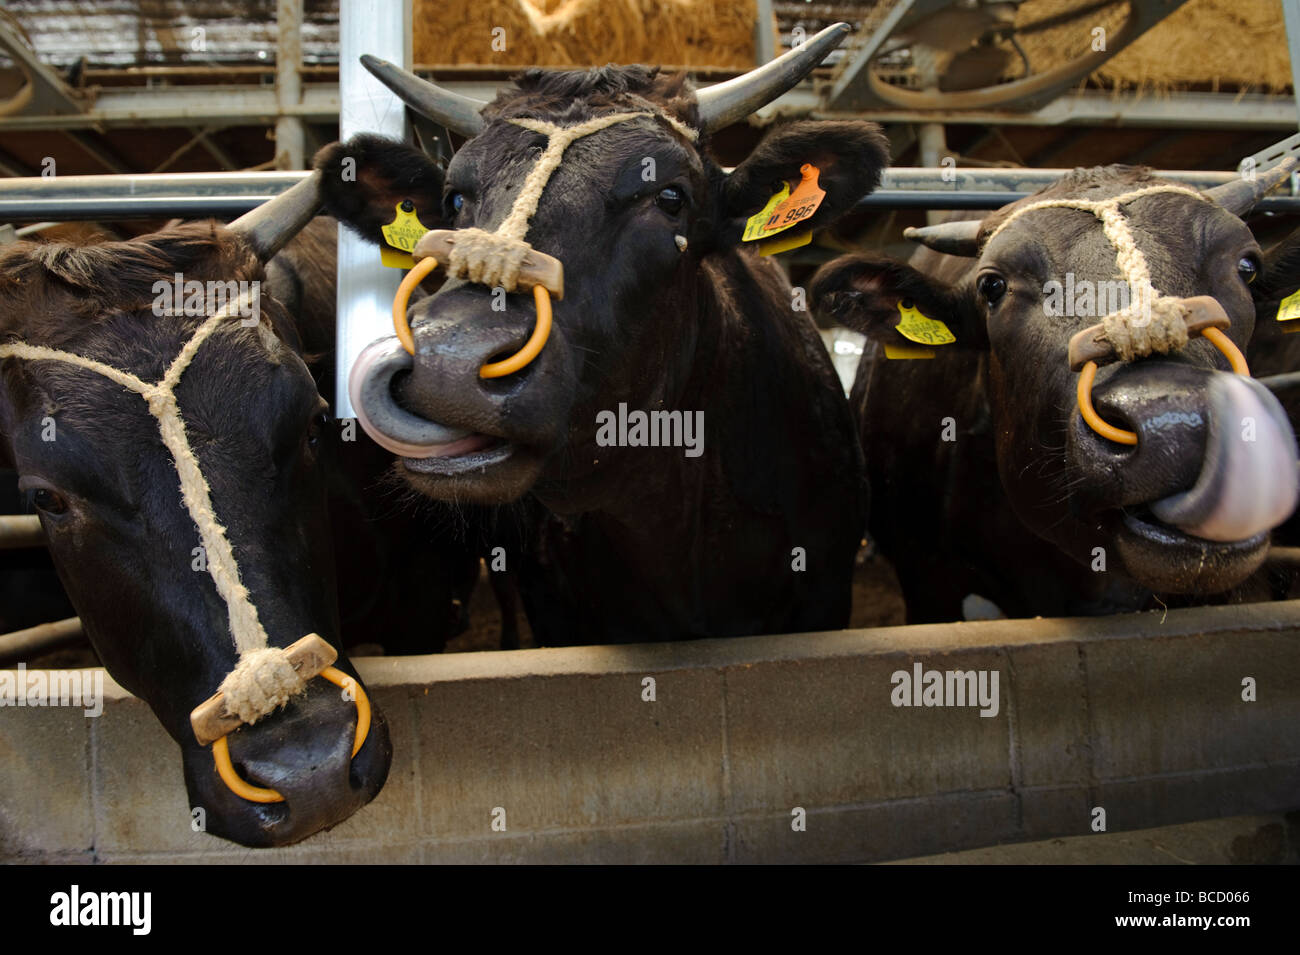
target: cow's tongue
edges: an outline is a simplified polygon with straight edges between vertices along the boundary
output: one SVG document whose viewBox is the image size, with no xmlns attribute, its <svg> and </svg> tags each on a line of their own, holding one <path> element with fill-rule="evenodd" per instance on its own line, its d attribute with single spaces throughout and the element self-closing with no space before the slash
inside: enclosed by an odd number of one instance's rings
<svg viewBox="0 0 1300 955">
<path fill-rule="evenodd" d="M 500 439 L 487 435 L 475 433 L 461 439 L 440 445 L 436 445 L 423 449 L 423 453 L 413 457 L 420 459 L 435 457 L 445 457 L 463 455 L 486 449 L 499 443 Z"/>
<path fill-rule="evenodd" d="M 1235 374 L 1213 375 L 1209 390 L 1209 421 L 1206 452 L 1199 477 L 1191 489 L 1154 502 L 1150 509 L 1158 519 L 1198 538 L 1226 542 L 1244 541 L 1281 524 L 1295 509 L 1300 488 L 1295 435 L 1277 399 L 1258 382 Z"/>
</svg>

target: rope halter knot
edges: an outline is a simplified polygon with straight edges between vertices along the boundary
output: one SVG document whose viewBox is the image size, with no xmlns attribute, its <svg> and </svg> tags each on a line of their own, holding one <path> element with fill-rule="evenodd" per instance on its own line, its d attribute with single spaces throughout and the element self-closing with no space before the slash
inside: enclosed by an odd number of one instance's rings
<svg viewBox="0 0 1300 955">
<path fill-rule="evenodd" d="M 1222 305 L 1210 296 L 1183 299 L 1165 295 L 1152 286 L 1149 265 L 1134 237 L 1122 205 L 1148 195 L 1166 193 L 1182 194 L 1208 203 L 1213 200 L 1194 189 L 1172 184 L 1161 184 L 1133 190 L 1105 200 L 1067 199 L 1047 199 L 1025 205 L 1003 220 L 984 242 L 985 247 L 1017 218 L 1029 212 L 1050 207 L 1087 211 L 1101 221 L 1104 235 L 1116 252 L 1116 264 L 1130 291 L 1128 304 L 1070 338 L 1068 353 L 1071 370 L 1081 373 L 1075 393 L 1080 412 L 1089 427 L 1106 439 L 1125 445 L 1137 445 L 1137 433 L 1111 426 L 1097 414 L 1090 399 L 1099 364 L 1115 360 L 1128 362 L 1154 354 L 1166 354 L 1182 349 L 1196 333 L 1208 338 L 1227 358 L 1235 373 L 1249 375 L 1246 359 L 1223 331 L 1231 325 Z"/>
<path fill-rule="evenodd" d="M 252 724 L 306 689 L 306 681 L 318 674 L 342 687 L 357 704 L 358 720 L 353 756 L 360 749 L 369 730 L 369 704 L 356 681 L 331 666 L 338 653 L 320 637 L 311 633 L 287 649 L 273 648 L 241 578 L 231 545 L 213 507 L 209 486 L 188 439 L 175 394 L 181 378 L 201 347 L 230 316 L 242 314 L 260 290 L 248 290 L 208 317 L 188 339 L 159 381 L 151 384 L 133 374 L 77 354 L 18 341 L 0 345 L 0 359 L 10 357 L 34 361 L 58 361 L 94 372 L 141 396 L 158 423 L 160 438 L 174 461 L 183 502 L 198 531 L 210 577 L 227 608 L 228 627 L 240 659 L 216 694 L 192 712 L 190 721 L 201 746 L 212 742 L 217 771 L 231 789 L 245 798 L 263 803 L 284 800 L 275 790 L 255 788 L 237 777 L 230 760 L 226 735 L 246 723 Z"/>
<path fill-rule="evenodd" d="M 483 378 L 501 377 L 520 370 L 537 357 L 548 339 L 552 324 L 551 296 L 563 299 L 563 265 L 558 259 L 534 249 L 525 238 L 545 189 L 571 143 L 617 124 L 647 117 L 661 120 L 693 143 L 699 133 L 647 102 L 644 110 L 601 115 L 572 126 L 562 126 L 539 119 L 517 118 L 506 121 L 547 137 L 547 145 L 529 171 L 508 215 L 493 232 L 477 228 L 428 231 L 412 251 L 417 264 L 402 280 L 392 306 L 395 333 L 408 354 L 415 355 L 414 338 L 406 315 L 410 297 L 421 281 L 441 265 L 448 276 L 511 292 L 531 287 L 538 317 L 531 336 L 519 352 L 503 360 L 483 365 L 478 374 Z"/>
</svg>

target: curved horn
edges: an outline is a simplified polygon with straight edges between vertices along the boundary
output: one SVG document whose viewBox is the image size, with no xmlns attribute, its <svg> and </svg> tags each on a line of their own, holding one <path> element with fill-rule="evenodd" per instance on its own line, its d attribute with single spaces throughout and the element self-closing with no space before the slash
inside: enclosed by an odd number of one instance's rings
<svg viewBox="0 0 1300 955">
<path fill-rule="evenodd" d="M 1297 167 L 1296 157 L 1288 157 L 1281 162 L 1266 171 L 1258 172 L 1254 181 L 1238 179 L 1205 191 L 1205 195 L 1239 217 L 1244 217 L 1267 193 L 1287 179 Z"/>
<path fill-rule="evenodd" d="M 851 30 L 848 24 L 841 22 L 825 28 L 802 45 L 743 75 L 698 91 L 697 98 L 701 133 L 716 130 L 743 119 L 795 86 L 820 64 L 824 57 L 841 43 Z"/>
<path fill-rule="evenodd" d="M 904 237 L 912 241 L 917 242 L 935 251 L 958 256 L 973 257 L 978 254 L 978 235 L 982 222 L 978 220 L 964 220 L 917 228 L 905 228 Z"/>
<path fill-rule="evenodd" d="M 484 123 L 479 112 L 487 103 L 442 88 L 380 58 L 367 54 L 360 57 L 361 63 L 374 76 L 414 110 L 461 136 L 472 138 L 482 130 Z"/>
<path fill-rule="evenodd" d="M 264 263 L 272 257 L 315 216 L 321 205 L 319 194 L 320 173 L 316 171 L 283 193 L 269 200 L 230 223 L 229 228 L 242 236 Z"/>
</svg>

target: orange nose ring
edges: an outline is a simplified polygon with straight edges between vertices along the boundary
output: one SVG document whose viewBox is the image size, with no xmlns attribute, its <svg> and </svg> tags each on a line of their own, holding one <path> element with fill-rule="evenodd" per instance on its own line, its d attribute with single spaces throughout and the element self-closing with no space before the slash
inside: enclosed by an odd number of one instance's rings
<svg viewBox="0 0 1300 955">
<path fill-rule="evenodd" d="M 536 358 L 548 340 L 552 325 L 552 311 L 550 294 L 545 286 L 538 284 L 533 289 L 537 319 L 534 329 L 528 340 L 517 353 L 503 360 L 486 364 L 480 368 L 479 375 L 483 378 L 492 378 L 505 376 L 520 370 Z M 421 281 L 438 267 L 438 261 L 430 255 L 417 262 L 400 283 L 393 304 L 393 321 L 396 334 L 407 354 L 415 355 L 413 335 L 406 315 L 410 297 Z"/>
<path fill-rule="evenodd" d="M 242 779 L 234 769 L 229 752 L 228 736 L 224 735 L 213 742 L 212 747 L 217 773 L 229 788 L 237 795 L 246 800 L 259 803 L 273 803 L 285 801 L 283 795 L 273 789 L 255 786 Z M 371 722 L 371 708 L 367 697 L 359 682 L 332 666 L 322 669 L 318 675 L 351 693 L 357 709 L 357 724 L 351 756 L 355 757 L 366 740 Z"/>
<path fill-rule="evenodd" d="M 1096 361 L 1088 360 L 1081 369 L 1077 385 L 1077 402 L 1084 421 L 1100 436 L 1116 443 L 1133 446 L 1138 443 L 1137 433 L 1113 426 L 1103 420 L 1093 407 L 1091 393 L 1098 367 Z M 1249 369 L 1245 357 L 1237 347 L 1218 327 L 1206 327 L 1200 333 L 1213 343 L 1228 359 L 1233 371 L 1239 374 L 1249 376 Z"/>
</svg>

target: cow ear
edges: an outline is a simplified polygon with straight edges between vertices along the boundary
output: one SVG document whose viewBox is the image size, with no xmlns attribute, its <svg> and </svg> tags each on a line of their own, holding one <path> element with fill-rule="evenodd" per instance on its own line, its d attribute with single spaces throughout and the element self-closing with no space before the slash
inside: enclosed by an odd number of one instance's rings
<svg viewBox="0 0 1300 955">
<path fill-rule="evenodd" d="M 369 134 L 360 134 L 345 142 L 328 145 L 315 156 L 314 165 L 321 173 L 321 201 L 328 213 L 347 225 L 368 242 L 383 244 L 382 228 L 394 222 L 398 205 L 409 199 L 420 223 L 427 229 L 443 228 L 443 170 L 421 151 L 404 143 Z"/>
<path fill-rule="evenodd" d="M 855 254 L 838 257 L 818 270 L 810 284 L 810 298 L 813 309 L 831 320 L 863 334 L 879 344 L 914 348 L 931 344 L 947 348 L 981 350 L 988 349 L 987 329 L 969 288 L 955 287 L 892 259 Z"/>
<path fill-rule="evenodd" d="M 1300 310 L 1300 302 L 1296 299 L 1300 291 L 1300 232 L 1296 232 L 1269 251 L 1264 258 L 1261 276 L 1252 284 L 1251 289 L 1256 308 L 1256 338 L 1271 339 L 1279 337 L 1285 329 L 1277 327 L 1276 319 L 1285 307 L 1286 321 L 1295 321 L 1290 317 Z"/>
<path fill-rule="evenodd" d="M 816 170 L 818 188 L 825 193 L 815 213 L 798 227 L 817 230 L 831 224 L 879 185 L 881 174 L 889 160 L 889 142 L 876 123 L 857 121 L 801 121 L 778 127 L 765 137 L 746 160 L 736 167 L 723 186 L 723 217 L 727 241 L 738 241 L 748 219 L 763 210 L 773 195 L 785 182 L 794 192 L 804 177 L 804 167 L 811 166 Z"/>
</svg>

